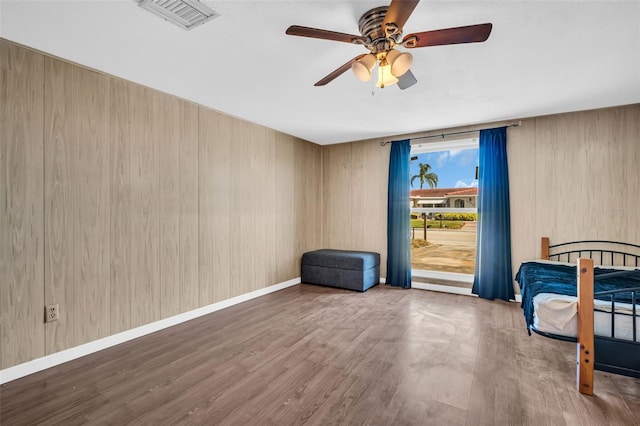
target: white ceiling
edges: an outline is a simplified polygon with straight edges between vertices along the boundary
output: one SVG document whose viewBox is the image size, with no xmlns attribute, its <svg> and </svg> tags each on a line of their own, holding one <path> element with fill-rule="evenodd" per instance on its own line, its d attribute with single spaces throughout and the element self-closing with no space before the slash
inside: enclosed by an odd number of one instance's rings
<svg viewBox="0 0 640 426">
<path fill-rule="evenodd" d="M 491 22 L 494 28 L 487 42 L 470 44 L 411 49 L 414 59 L 412 70 L 419 83 L 403 91 L 394 86 L 373 91 L 372 83 L 362 83 L 349 71 L 325 87 L 313 87 L 315 82 L 366 49 L 358 45 L 284 35 L 287 27 L 294 24 L 356 34 L 358 18 L 368 9 L 388 4 L 388 0 L 364 1 L 205 1 L 222 16 L 188 32 L 141 9 L 134 0 L 16 1 L 0 0 L 0 36 L 74 62 L 178 96 L 212 108 L 320 144 L 326 144 L 402 134 L 479 123 L 635 103 L 640 102 L 640 1 L 421 1 L 404 27 L 404 33 Z"/>
</svg>

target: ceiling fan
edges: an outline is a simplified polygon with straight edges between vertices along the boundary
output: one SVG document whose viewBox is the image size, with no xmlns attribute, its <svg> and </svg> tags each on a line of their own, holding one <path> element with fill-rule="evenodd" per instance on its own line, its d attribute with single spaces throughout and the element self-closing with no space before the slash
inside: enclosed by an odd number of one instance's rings
<svg viewBox="0 0 640 426">
<path fill-rule="evenodd" d="M 409 49 L 424 47 L 466 43 L 483 42 L 487 40 L 492 30 L 492 24 L 488 23 L 413 33 L 402 37 L 403 27 L 420 0 L 392 0 L 389 6 L 378 7 L 365 12 L 359 20 L 359 29 L 361 36 L 295 25 L 291 26 L 286 30 L 286 34 L 298 36 L 330 40 L 362 45 L 369 50 L 369 53 L 358 55 L 317 82 L 314 86 L 324 86 L 351 68 L 357 77 L 363 81 L 370 81 L 374 67 L 378 63 L 378 79 L 376 86 L 381 88 L 397 83 L 400 89 L 405 89 L 418 82 L 410 70 L 413 60 L 412 54 L 395 49 L 400 46 Z"/>
</svg>

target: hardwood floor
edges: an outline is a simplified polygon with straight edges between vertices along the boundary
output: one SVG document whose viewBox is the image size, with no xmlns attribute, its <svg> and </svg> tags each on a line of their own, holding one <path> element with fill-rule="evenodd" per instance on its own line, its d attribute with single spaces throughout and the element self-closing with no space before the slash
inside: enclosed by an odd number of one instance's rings
<svg viewBox="0 0 640 426">
<path fill-rule="evenodd" d="M 575 345 L 526 334 L 521 310 L 516 303 L 490 302 L 466 296 L 376 286 L 364 294 L 309 285 L 298 285 L 3 385 L 0 389 L 0 423 L 10 425 L 141 424 L 195 424 L 324 425 L 328 424 L 539 425 L 640 425 L 640 380 L 596 372 L 594 397 L 583 396 L 575 390 Z"/>
</svg>

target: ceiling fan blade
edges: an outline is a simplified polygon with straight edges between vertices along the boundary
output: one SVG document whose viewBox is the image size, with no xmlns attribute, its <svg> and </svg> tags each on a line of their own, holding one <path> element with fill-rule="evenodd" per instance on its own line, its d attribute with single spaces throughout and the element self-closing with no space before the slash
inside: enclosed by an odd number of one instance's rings
<svg viewBox="0 0 640 426">
<path fill-rule="evenodd" d="M 398 82 L 397 83 L 398 87 L 402 90 L 406 89 L 412 86 L 417 83 L 417 80 L 410 70 L 407 71 L 407 72 L 398 78 Z"/>
<path fill-rule="evenodd" d="M 395 24 L 401 32 L 404 25 L 419 2 L 419 0 L 392 0 L 384 18 L 382 26 L 383 30 L 387 24 Z"/>
<path fill-rule="evenodd" d="M 361 36 L 354 35 L 315 28 L 292 25 L 286 31 L 286 35 L 291 35 L 336 41 L 337 41 L 355 44 L 361 44 L 366 40 Z"/>
<path fill-rule="evenodd" d="M 429 31 L 419 33 L 409 34 L 404 37 L 403 42 L 405 47 L 410 48 L 434 46 L 455 44 L 481 42 L 486 41 L 490 34 L 492 29 L 492 23 L 490 23 Z M 410 42 L 412 38 L 415 38 L 415 43 Z"/>
<path fill-rule="evenodd" d="M 334 80 L 336 78 L 341 75 L 349 69 L 350 69 L 352 64 L 357 60 L 366 55 L 364 54 L 357 56 L 335 70 L 322 79 L 315 83 L 314 86 L 323 86 Z"/>
</svg>

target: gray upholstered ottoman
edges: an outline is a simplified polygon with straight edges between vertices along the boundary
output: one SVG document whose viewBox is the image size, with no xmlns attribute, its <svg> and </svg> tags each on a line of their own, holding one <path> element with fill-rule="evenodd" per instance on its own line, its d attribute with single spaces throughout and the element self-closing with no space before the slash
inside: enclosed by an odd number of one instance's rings
<svg viewBox="0 0 640 426">
<path fill-rule="evenodd" d="M 342 250 L 321 249 L 303 254 L 301 268 L 301 281 L 305 283 L 316 284 L 358 291 L 362 292 L 379 283 L 380 275 L 380 253 Z"/>
</svg>

